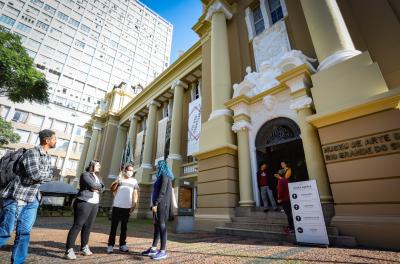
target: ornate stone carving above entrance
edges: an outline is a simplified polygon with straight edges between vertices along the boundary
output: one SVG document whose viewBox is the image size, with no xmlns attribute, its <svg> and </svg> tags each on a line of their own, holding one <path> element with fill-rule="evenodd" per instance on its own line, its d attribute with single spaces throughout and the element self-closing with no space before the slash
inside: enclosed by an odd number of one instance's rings
<svg viewBox="0 0 400 264">
<path fill-rule="evenodd" d="M 253 39 L 253 47 L 255 60 L 256 64 L 256 68 L 259 70 L 261 69 L 261 65 L 264 61 L 269 60 L 273 61 L 291 49 L 286 27 L 285 22 L 283 20 L 276 23 L 268 29 Z"/>
<path fill-rule="evenodd" d="M 311 63 L 316 60 L 304 55 L 301 51 L 295 50 L 290 50 L 290 51 L 283 53 L 279 56 L 272 62 L 272 60 L 266 60 L 262 62 L 259 71 L 254 71 L 249 67 L 245 68 L 247 73 L 241 83 L 233 85 L 233 98 L 241 95 L 245 95 L 249 97 L 252 97 L 265 91 L 275 87 L 280 84 L 276 78 L 283 73 L 304 64 L 306 64 L 311 71 L 315 71 L 315 69 Z"/>
</svg>

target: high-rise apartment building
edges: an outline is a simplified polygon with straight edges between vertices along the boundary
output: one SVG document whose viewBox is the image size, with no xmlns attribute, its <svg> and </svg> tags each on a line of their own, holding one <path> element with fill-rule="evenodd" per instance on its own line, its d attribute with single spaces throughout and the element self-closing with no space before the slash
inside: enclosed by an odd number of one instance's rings
<svg viewBox="0 0 400 264">
<path fill-rule="evenodd" d="M 144 87 L 169 66 L 172 37 L 172 25 L 140 2 L 131 0 L 7 0 L 0 0 L 0 25 L 5 29 L 20 36 L 23 44 L 34 61 L 37 68 L 45 74 L 50 86 L 50 109 L 29 104 L 13 104 L 5 98 L 0 98 L 1 116 L 12 122 L 17 131 L 22 137 L 22 142 L 17 146 L 10 145 L 9 148 L 15 148 L 22 144 L 35 144 L 34 139 L 38 128 L 52 128 L 62 132 L 60 139 L 69 141 L 64 143 L 65 148 L 61 170 L 65 171 L 67 165 L 73 171 L 75 166 L 65 156 L 74 143 L 71 137 L 62 138 L 63 134 L 72 135 L 74 127 L 80 131 L 104 95 L 114 87 L 122 82 L 127 83 L 128 92 L 134 94 L 140 91 L 136 87 Z M 36 122 L 34 129 L 29 125 Z M 56 164 L 61 156 L 57 156 L 55 163 Z M 38 119 L 43 120 L 38 127 Z M 75 146 L 75 150 L 79 153 L 79 147 Z M 79 154 L 74 157 L 79 160 Z"/>
</svg>

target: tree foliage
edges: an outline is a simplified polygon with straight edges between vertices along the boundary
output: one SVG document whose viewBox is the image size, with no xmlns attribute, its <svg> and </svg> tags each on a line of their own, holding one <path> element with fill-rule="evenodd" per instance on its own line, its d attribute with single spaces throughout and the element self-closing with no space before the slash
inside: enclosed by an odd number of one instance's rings
<svg viewBox="0 0 400 264">
<path fill-rule="evenodd" d="M 29 56 L 25 49 L 22 45 L 19 36 L 5 31 L 0 26 L 0 96 L 7 96 L 10 101 L 22 103 L 26 100 L 39 103 L 48 103 L 49 101 L 48 84 L 43 73 L 37 70 L 34 66 L 33 61 Z"/>
<path fill-rule="evenodd" d="M 16 143 L 20 140 L 20 136 L 18 134 L 14 132 L 13 128 L 10 122 L 5 121 L 4 119 L 0 117 L 0 147 L 1 147 L 10 143 Z"/>
</svg>

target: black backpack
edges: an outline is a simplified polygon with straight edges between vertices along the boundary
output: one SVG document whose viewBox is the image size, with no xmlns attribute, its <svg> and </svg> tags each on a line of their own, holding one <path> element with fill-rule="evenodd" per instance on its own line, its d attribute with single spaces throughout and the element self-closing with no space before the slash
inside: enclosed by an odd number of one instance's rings
<svg viewBox="0 0 400 264">
<path fill-rule="evenodd" d="M 19 149 L 14 151 L 10 151 L 5 154 L 0 160 L 0 188 L 5 188 L 16 176 L 20 170 L 20 165 L 22 164 L 19 164 L 23 155 L 26 151 L 28 149 L 22 148 Z"/>
</svg>

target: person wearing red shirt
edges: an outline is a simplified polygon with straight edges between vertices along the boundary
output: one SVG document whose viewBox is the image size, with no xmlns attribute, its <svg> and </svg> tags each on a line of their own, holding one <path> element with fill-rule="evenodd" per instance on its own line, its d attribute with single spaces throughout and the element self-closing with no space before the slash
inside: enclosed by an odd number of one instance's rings
<svg viewBox="0 0 400 264">
<path fill-rule="evenodd" d="M 267 167 L 266 163 L 262 163 L 261 162 L 260 169 L 257 173 L 258 184 L 259 186 L 262 199 L 264 206 L 264 211 L 268 211 L 269 209 L 269 203 L 270 203 L 273 209 L 277 211 L 277 207 L 271 188 L 270 190 L 269 181 L 269 175 L 267 171 Z"/>
</svg>

